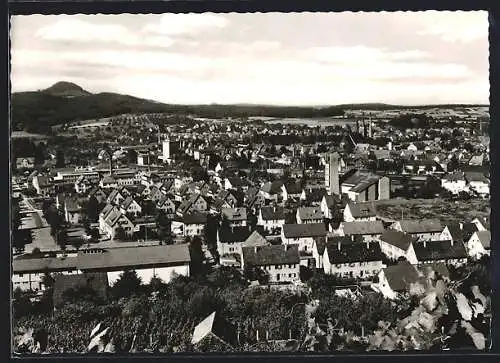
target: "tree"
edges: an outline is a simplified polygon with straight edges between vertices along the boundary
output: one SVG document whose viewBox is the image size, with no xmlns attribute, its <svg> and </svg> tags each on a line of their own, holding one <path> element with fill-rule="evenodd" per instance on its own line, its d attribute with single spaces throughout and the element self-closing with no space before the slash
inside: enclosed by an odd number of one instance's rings
<svg viewBox="0 0 500 363">
<path fill-rule="evenodd" d="M 198 236 L 194 236 L 189 243 L 189 248 L 191 259 L 191 270 L 194 276 L 201 273 L 205 257 L 202 248 L 202 239 Z"/>
<path fill-rule="evenodd" d="M 64 153 L 62 149 L 58 149 L 56 153 L 56 163 L 55 167 L 58 168 L 64 168 L 65 166 L 65 157 Z"/>
<path fill-rule="evenodd" d="M 120 275 L 118 280 L 114 283 L 111 289 L 111 293 L 115 298 L 128 297 L 132 295 L 138 295 L 142 290 L 142 281 L 135 270 L 126 270 Z"/>
<path fill-rule="evenodd" d="M 115 239 L 119 241 L 125 241 L 125 240 L 127 236 L 123 227 L 121 226 L 120 226 L 116 229 L 115 234 Z"/>
<path fill-rule="evenodd" d="M 86 205 L 86 213 L 89 220 L 94 223 L 98 221 L 99 215 L 99 203 L 96 197 L 95 196 L 91 196 L 88 201 Z"/>
</svg>

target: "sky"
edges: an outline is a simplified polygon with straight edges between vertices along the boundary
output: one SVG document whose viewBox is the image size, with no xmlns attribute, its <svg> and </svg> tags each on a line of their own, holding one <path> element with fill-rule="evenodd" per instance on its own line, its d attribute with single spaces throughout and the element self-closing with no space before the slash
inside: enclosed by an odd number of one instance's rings
<svg viewBox="0 0 500 363">
<path fill-rule="evenodd" d="M 43 15 L 13 16 L 11 20 L 11 83 L 13 92 L 44 89 L 59 81 L 74 82 L 90 92 L 116 92 L 167 103 L 188 104 L 226 104 L 327 105 L 376 102 L 407 105 L 453 103 L 489 103 L 488 12 L 427 12 L 325 13 L 134 14 L 108 15 Z"/>
</svg>

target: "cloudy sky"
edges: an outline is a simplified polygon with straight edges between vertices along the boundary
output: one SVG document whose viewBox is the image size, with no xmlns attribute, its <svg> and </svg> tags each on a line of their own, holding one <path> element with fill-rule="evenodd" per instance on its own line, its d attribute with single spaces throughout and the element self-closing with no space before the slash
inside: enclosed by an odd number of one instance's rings
<svg viewBox="0 0 500 363">
<path fill-rule="evenodd" d="M 43 89 L 60 80 L 73 82 L 92 92 L 118 92 L 169 103 L 197 104 L 202 103 L 249 103 L 295 105 L 321 105 L 347 103 L 378 102 L 402 104 L 471 103 L 488 103 L 489 92 L 488 71 L 488 21 L 486 12 L 429 12 L 414 13 L 295 13 L 238 14 L 88 15 L 34 15 L 13 17 L 11 33 L 11 76 L 13 92 Z"/>
</svg>

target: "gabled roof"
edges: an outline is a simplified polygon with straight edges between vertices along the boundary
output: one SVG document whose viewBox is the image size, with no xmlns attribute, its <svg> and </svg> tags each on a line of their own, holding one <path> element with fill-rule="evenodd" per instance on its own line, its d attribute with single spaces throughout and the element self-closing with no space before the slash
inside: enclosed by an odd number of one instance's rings
<svg viewBox="0 0 500 363">
<path fill-rule="evenodd" d="M 185 224 L 206 224 L 207 222 L 207 213 L 192 213 L 185 215 L 181 218 L 176 216 L 175 220 L 179 221 Z"/>
<path fill-rule="evenodd" d="M 374 242 L 367 245 L 366 243 L 358 243 L 354 242 L 340 243 L 332 241 L 326 244 L 326 250 L 330 263 L 334 264 L 338 264 L 358 262 L 363 262 L 382 261 L 382 254 L 379 243 Z"/>
<path fill-rule="evenodd" d="M 384 231 L 380 237 L 380 240 L 396 247 L 406 252 L 410 246 L 416 239 L 410 235 L 400 231 L 389 229 Z"/>
<path fill-rule="evenodd" d="M 262 215 L 262 219 L 267 221 L 268 220 L 283 220 L 284 222 L 285 216 L 285 211 L 283 207 L 279 206 L 274 207 L 272 206 L 262 206 L 260 210 Z"/>
<path fill-rule="evenodd" d="M 455 242 L 452 246 L 451 241 L 427 241 L 425 242 L 415 242 L 413 246 L 417 259 L 420 262 L 440 260 L 456 259 L 460 259 L 467 258 L 467 253 L 464 244 L 461 242 Z"/>
<path fill-rule="evenodd" d="M 479 240 L 485 249 L 489 249 L 490 247 L 491 238 L 491 234 L 489 230 L 485 230 L 483 231 L 479 231 L 475 232 Z"/>
<path fill-rule="evenodd" d="M 401 292 L 409 289 L 410 284 L 418 282 L 420 278 L 417 269 L 407 261 L 402 261 L 395 265 L 386 267 L 383 271 L 389 285 L 393 291 L 397 292 Z"/>
<path fill-rule="evenodd" d="M 421 219 L 417 220 L 400 220 L 399 223 L 403 232 L 412 234 L 421 233 L 428 233 L 439 232 L 443 231 L 443 227 L 441 223 L 438 219 Z"/>
<path fill-rule="evenodd" d="M 304 189 L 306 198 L 307 201 L 312 202 L 321 202 L 321 201 L 326 194 L 327 196 L 327 192 L 325 188 L 321 187 L 322 188 L 312 188 Z"/>
<path fill-rule="evenodd" d="M 229 221 L 246 221 L 247 219 L 247 212 L 246 208 L 222 208 L 221 213 L 222 217 L 226 217 Z"/>
<path fill-rule="evenodd" d="M 327 207 L 330 209 L 334 207 L 335 207 L 336 203 L 337 203 L 340 201 L 338 197 L 339 196 L 333 195 L 325 195 L 324 197 Z"/>
<path fill-rule="evenodd" d="M 106 219 L 109 214 L 110 214 L 113 209 L 117 209 L 116 208 L 115 206 L 111 204 L 107 204 L 103 209 L 101 212 L 100 216 L 105 219 Z"/>
<path fill-rule="evenodd" d="M 260 234 L 256 231 L 253 231 L 251 235 L 248 237 L 244 243 L 244 246 L 248 247 L 253 246 L 260 246 L 269 245 L 270 243 Z"/>
<path fill-rule="evenodd" d="M 382 221 L 357 221 L 353 222 L 343 222 L 343 231 L 345 235 L 378 235 L 384 233 L 384 227 Z"/>
<path fill-rule="evenodd" d="M 128 218 L 121 213 L 121 211 L 116 208 L 114 208 L 108 215 L 105 219 L 105 223 L 111 227 L 113 227 L 118 221 L 122 216 L 128 220 Z"/>
<path fill-rule="evenodd" d="M 482 173 L 478 172 L 465 172 L 465 178 L 467 182 L 482 182 L 488 184 L 489 184 L 489 181 L 487 177 Z"/>
<path fill-rule="evenodd" d="M 219 228 L 219 240 L 223 243 L 227 243 L 242 242 L 246 241 L 249 236 L 250 236 L 251 232 L 248 226 L 236 226 L 228 229 L 224 228 Z"/>
<path fill-rule="evenodd" d="M 285 238 L 296 238 L 317 237 L 326 236 L 326 228 L 324 223 L 311 223 L 309 224 L 283 224 L 283 231 Z"/>
<path fill-rule="evenodd" d="M 445 226 L 445 230 L 447 228 L 451 235 L 453 241 L 458 241 L 463 242 L 464 238 L 464 234 L 461 228 L 459 223 L 450 223 Z"/>
<path fill-rule="evenodd" d="M 314 238 L 314 243 L 316 246 L 316 248 L 320 256 L 322 255 L 325 249 L 327 242 L 327 241 L 326 237 L 316 237 L 318 238 Z"/>
<path fill-rule="evenodd" d="M 271 195 L 280 194 L 281 192 L 281 187 L 283 186 L 283 182 L 280 180 L 276 180 L 278 181 L 269 182 L 264 184 L 261 189 L 262 191 Z"/>
<path fill-rule="evenodd" d="M 299 264 L 300 260 L 298 248 L 298 244 L 291 244 L 289 245 L 272 245 L 262 246 L 242 247 L 242 252 L 244 264 L 248 266 L 279 265 L 282 264 Z"/>
<path fill-rule="evenodd" d="M 288 194 L 300 194 L 302 190 L 300 182 L 295 180 L 287 180 L 283 185 L 283 186 Z"/>
<path fill-rule="evenodd" d="M 124 199 L 125 200 L 121 203 L 121 207 L 126 210 L 131 204 L 135 202 L 133 198 L 130 196 L 129 196 Z"/>
<path fill-rule="evenodd" d="M 301 220 L 314 220 L 323 219 L 324 217 L 323 213 L 319 207 L 299 207 L 298 209 L 298 213 Z"/>
<path fill-rule="evenodd" d="M 377 213 L 376 208 L 373 202 L 368 202 L 356 203 L 349 201 L 347 204 L 351 213 L 354 218 L 364 218 L 375 217 Z"/>
</svg>

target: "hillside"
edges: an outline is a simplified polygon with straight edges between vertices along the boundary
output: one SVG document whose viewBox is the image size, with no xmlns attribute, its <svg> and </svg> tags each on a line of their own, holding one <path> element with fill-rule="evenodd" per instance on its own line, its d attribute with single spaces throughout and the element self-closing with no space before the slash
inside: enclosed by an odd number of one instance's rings
<svg viewBox="0 0 500 363">
<path fill-rule="evenodd" d="M 58 82 L 46 89 L 42 92 L 55 96 L 68 97 L 76 97 L 87 96 L 91 94 L 91 93 L 85 90 L 81 87 L 73 83 L 69 82 Z"/>
</svg>

